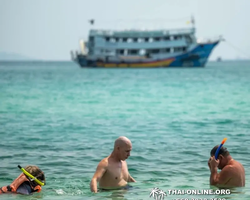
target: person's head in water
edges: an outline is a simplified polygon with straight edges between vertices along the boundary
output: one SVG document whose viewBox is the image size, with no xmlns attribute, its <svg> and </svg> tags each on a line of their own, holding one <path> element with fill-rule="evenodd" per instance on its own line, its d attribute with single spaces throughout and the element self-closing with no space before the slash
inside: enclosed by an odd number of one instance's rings
<svg viewBox="0 0 250 200">
<path fill-rule="evenodd" d="M 45 180 L 45 176 L 43 172 L 39 167 L 31 165 L 29 165 L 24 168 L 28 173 L 29 173 L 35 177 L 39 180 L 44 183 L 44 185 L 46 184 Z M 31 182 L 35 185 L 39 185 L 34 181 Z"/>
<path fill-rule="evenodd" d="M 45 186 L 45 176 L 43 172 L 39 167 L 31 165 L 29 165 L 24 168 L 25 172 L 20 173 L 20 174 L 11 184 L 1 187 L 0 188 L 0 194 L 7 193 L 12 193 L 29 195 L 35 192 L 39 192 L 42 190 L 42 186 L 40 185 L 33 179 L 27 175 L 26 175 L 26 171 L 34 177 L 41 182 L 43 182 Z M 21 169 L 21 168 L 19 165 L 18 167 Z"/>
<path fill-rule="evenodd" d="M 220 161 L 218 167 L 219 169 L 223 169 L 227 164 L 229 160 L 231 160 L 232 157 L 231 156 L 228 150 L 223 146 L 222 146 L 219 152 L 217 160 L 218 159 Z M 210 152 L 210 156 L 213 157 L 211 156 L 215 156 L 216 150 L 218 149 L 219 145 L 216 145 Z"/>
<path fill-rule="evenodd" d="M 114 152 L 114 154 L 118 160 L 123 160 L 123 161 L 127 159 L 130 155 L 130 153 L 132 149 L 132 145 L 131 141 L 127 138 L 123 136 L 119 137 L 119 138 L 115 140 L 113 154 Z"/>
</svg>

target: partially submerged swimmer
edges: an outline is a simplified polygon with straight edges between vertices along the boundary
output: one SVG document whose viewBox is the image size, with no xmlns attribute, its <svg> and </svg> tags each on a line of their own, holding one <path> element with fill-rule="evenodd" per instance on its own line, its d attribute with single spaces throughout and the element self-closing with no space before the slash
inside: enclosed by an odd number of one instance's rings
<svg viewBox="0 0 250 200">
<path fill-rule="evenodd" d="M 22 171 L 22 172 L 10 185 L 6 186 L 0 187 L 0 194 L 7 193 L 26 194 L 28 195 L 36 192 L 40 192 L 42 190 L 42 186 L 45 185 L 45 176 L 43 172 L 36 166 L 33 166 L 29 165 L 24 168 L 18 166 Z"/>
<path fill-rule="evenodd" d="M 245 187 L 245 170 L 242 164 L 239 162 L 233 159 L 226 147 L 222 147 L 219 151 L 219 155 L 217 160 L 215 159 L 215 155 L 216 151 L 219 146 L 220 145 L 217 145 L 211 150 L 210 155 L 211 156 L 208 162 L 208 165 L 210 169 L 211 174 L 210 175 L 210 185 L 213 185 L 218 187 L 219 188 L 228 188 L 241 187 Z M 217 172 L 217 168 L 221 170 L 220 174 Z"/>
<path fill-rule="evenodd" d="M 133 177 L 129 174 L 127 164 L 125 160 L 130 156 L 130 153 L 132 149 L 132 144 L 130 140 L 128 138 L 124 137 L 119 137 L 115 142 L 113 152 L 107 157 L 102 160 L 101 160 L 96 169 L 96 171 L 90 183 L 90 188 L 92 192 L 96 193 L 98 185 L 97 184 L 99 181 L 99 189 L 106 190 L 110 190 L 126 188 L 128 182 L 136 182 Z"/>
</svg>

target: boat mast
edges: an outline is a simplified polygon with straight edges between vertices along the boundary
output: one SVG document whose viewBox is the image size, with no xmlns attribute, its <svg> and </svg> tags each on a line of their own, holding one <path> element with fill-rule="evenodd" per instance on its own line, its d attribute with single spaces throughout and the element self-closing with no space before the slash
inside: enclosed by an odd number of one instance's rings
<svg viewBox="0 0 250 200">
<path fill-rule="evenodd" d="M 191 19 L 192 28 L 195 28 L 195 20 L 193 15 L 192 14 Z"/>
</svg>

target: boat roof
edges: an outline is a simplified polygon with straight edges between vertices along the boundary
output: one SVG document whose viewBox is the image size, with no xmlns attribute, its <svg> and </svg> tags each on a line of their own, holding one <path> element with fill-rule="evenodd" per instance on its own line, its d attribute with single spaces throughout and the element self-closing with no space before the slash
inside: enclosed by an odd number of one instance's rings
<svg viewBox="0 0 250 200">
<path fill-rule="evenodd" d="M 97 36 L 116 37 L 157 37 L 161 37 L 171 35 L 177 35 L 190 34 L 194 34 L 195 32 L 195 28 L 187 28 L 183 29 L 170 29 L 156 30 L 138 29 L 133 29 L 115 30 L 96 29 L 91 29 L 89 33 L 90 36 Z"/>
</svg>

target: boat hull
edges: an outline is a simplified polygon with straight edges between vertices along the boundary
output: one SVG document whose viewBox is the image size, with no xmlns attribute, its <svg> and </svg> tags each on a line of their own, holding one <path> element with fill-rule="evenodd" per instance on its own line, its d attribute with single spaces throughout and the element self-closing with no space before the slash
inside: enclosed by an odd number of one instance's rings
<svg viewBox="0 0 250 200">
<path fill-rule="evenodd" d="M 206 63 L 214 48 L 219 42 L 220 41 L 214 41 L 216 42 L 198 44 L 191 50 L 188 51 L 173 57 L 169 57 L 159 60 L 155 60 L 147 62 L 146 61 L 136 62 L 131 62 L 127 63 L 123 62 L 105 62 L 97 60 L 88 60 L 87 56 L 81 55 L 77 55 L 77 56 L 74 60 L 75 62 L 83 68 L 154 68 L 175 67 L 205 67 Z"/>
</svg>

